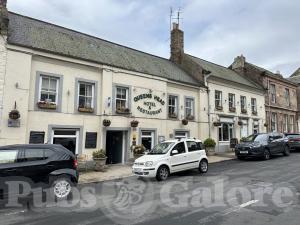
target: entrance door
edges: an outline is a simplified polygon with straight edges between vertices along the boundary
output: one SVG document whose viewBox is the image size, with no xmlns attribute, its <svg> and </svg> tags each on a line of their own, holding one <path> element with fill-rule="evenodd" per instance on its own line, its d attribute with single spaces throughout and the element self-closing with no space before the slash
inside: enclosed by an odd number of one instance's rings
<svg viewBox="0 0 300 225">
<path fill-rule="evenodd" d="M 106 138 L 106 146 L 107 162 L 109 164 L 118 164 L 123 162 L 123 132 L 121 131 L 107 131 Z"/>
<path fill-rule="evenodd" d="M 78 154 L 78 148 L 79 134 L 79 130 L 69 129 L 54 129 L 52 132 L 52 144 L 59 144 L 63 146 L 68 149 L 75 154 Z"/>
<path fill-rule="evenodd" d="M 151 151 L 149 150 L 153 149 L 154 145 L 154 131 L 152 131 L 142 130 L 141 133 L 141 144 L 145 147 L 147 151 Z"/>
<path fill-rule="evenodd" d="M 241 127 L 241 137 L 248 137 L 249 136 L 248 133 L 248 121 L 246 120 L 242 120 L 243 124 Z"/>
</svg>

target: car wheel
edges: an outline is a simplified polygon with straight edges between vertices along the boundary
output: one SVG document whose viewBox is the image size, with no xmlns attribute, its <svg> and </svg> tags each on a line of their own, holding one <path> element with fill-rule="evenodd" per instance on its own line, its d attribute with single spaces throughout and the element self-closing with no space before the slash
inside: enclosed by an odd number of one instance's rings
<svg viewBox="0 0 300 225">
<path fill-rule="evenodd" d="M 285 156 L 289 156 L 290 154 L 290 148 L 286 145 L 285 144 L 284 149 L 283 155 Z"/>
<path fill-rule="evenodd" d="M 201 161 L 199 165 L 199 172 L 202 173 L 207 173 L 208 169 L 208 164 L 207 160 L 203 160 L 205 159 L 201 160 Z"/>
<path fill-rule="evenodd" d="M 65 176 L 60 176 L 58 177 L 57 177 L 52 180 L 51 191 L 54 196 L 56 200 L 61 200 L 68 199 L 72 192 L 72 189 L 74 185 L 69 177 Z"/>
<path fill-rule="evenodd" d="M 170 173 L 168 167 L 166 166 L 160 166 L 157 171 L 156 179 L 159 181 L 163 181 L 167 179 Z"/>
<path fill-rule="evenodd" d="M 264 160 L 269 160 L 271 158 L 270 151 L 266 149 L 264 151 L 264 155 L 263 156 Z"/>
</svg>

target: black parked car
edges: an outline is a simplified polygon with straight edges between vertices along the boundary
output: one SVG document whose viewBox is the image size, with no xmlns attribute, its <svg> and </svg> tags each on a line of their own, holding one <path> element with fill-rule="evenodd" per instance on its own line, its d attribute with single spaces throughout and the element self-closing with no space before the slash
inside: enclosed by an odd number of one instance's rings
<svg viewBox="0 0 300 225">
<path fill-rule="evenodd" d="M 285 140 L 291 151 L 292 150 L 299 150 L 300 148 L 300 134 L 298 133 L 285 133 L 284 135 L 286 139 Z"/>
<path fill-rule="evenodd" d="M 10 191 L 10 197 L 12 192 L 13 187 L 6 184 L 9 181 L 25 182 L 30 185 L 30 190 L 41 186 L 47 188 L 47 190 L 51 190 L 51 194 L 57 199 L 66 199 L 70 194 L 73 186 L 77 184 L 79 176 L 77 169 L 77 161 L 75 156 L 72 152 L 60 145 L 52 145 L 47 144 L 43 145 L 22 145 L 4 146 L 0 147 L 0 200 L 6 200 Z"/>
<path fill-rule="evenodd" d="M 282 153 L 286 156 L 289 156 L 290 152 L 290 150 L 286 142 L 283 134 L 277 133 L 262 133 L 258 134 L 254 134 L 248 137 L 235 147 L 235 153 L 238 159 L 244 159 L 250 157 L 260 157 L 266 160 L 270 159 L 271 156 L 274 155 Z"/>
</svg>

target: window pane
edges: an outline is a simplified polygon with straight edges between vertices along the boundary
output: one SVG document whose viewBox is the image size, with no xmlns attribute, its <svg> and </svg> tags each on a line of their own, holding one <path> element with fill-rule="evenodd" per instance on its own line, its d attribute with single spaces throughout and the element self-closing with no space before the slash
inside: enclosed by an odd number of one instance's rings
<svg viewBox="0 0 300 225">
<path fill-rule="evenodd" d="M 49 98 L 51 102 L 56 102 L 56 95 L 54 94 L 49 94 L 48 96 L 48 100 Z"/>
<path fill-rule="evenodd" d="M 50 90 L 55 92 L 56 90 L 57 80 L 55 79 L 50 79 L 50 87 L 49 88 Z"/>
<path fill-rule="evenodd" d="M 185 147 L 184 142 L 181 142 L 177 144 L 173 149 L 174 150 L 178 150 L 178 153 L 181 154 L 186 152 L 185 149 Z"/>
<path fill-rule="evenodd" d="M 0 150 L 0 164 L 11 163 L 12 163 L 16 162 L 18 151 L 19 150 Z"/>
<path fill-rule="evenodd" d="M 34 161 L 43 160 L 44 158 L 44 150 L 42 149 L 26 149 L 25 151 L 25 155 L 24 159 L 27 161 Z"/>
<path fill-rule="evenodd" d="M 200 148 L 198 148 L 196 142 L 190 141 L 185 142 L 187 143 L 188 151 L 190 152 L 200 150 Z"/>
<path fill-rule="evenodd" d="M 79 96 L 79 106 L 80 108 L 84 108 L 85 106 L 85 101 L 86 103 L 85 98 L 84 96 Z"/>
<path fill-rule="evenodd" d="M 39 100 L 43 101 L 47 101 L 45 100 L 48 99 L 48 93 L 42 92 L 41 93 L 41 99 Z"/>
<path fill-rule="evenodd" d="M 223 141 L 228 141 L 229 139 L 229 129 L 228 124 L 223 124 Z"/>
<path fill-rule="evenodd" d="M 42 77 L 42 89 L 48 90 L 49 88 L 49 78 L 45 77 Z"/>
<path fill-rule="evenodd" d="M 54 133 L 54 135 L 76 135 L 76 131 L 72 130 L 55 130 Z"/>
<path fill-rule="evenodd" d="M 79 89 L 79 95 L 84 96 L 85 96 L 85 84 L 80 83 L 79 86 L 80 84 Z"/>
<path fill-rule="evenodd" d="M 91 97 L 92 95 L 92 85 L 86 85 L 86 96 L 87 96 Z"/>
</svg>

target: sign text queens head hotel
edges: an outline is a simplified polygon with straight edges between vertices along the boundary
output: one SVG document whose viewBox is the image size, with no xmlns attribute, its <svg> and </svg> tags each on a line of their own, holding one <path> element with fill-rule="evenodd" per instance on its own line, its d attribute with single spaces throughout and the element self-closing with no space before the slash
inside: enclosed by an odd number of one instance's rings
<svg viewBox="0 0 300 225">
<path fill-rule="evenodd" d="M 134 102 L 137 103 L 142 102 L 142 104 L 138 104 L 137 109 L 141 113 L 154 116 L 159 114 L 162 113 L 162 108 L 165 104 L 165 101 L 160 97 L 151 93 L 143 93 L 145 94 L 141 94 L 135 97 L 134 98 Z"/>
</svg>

